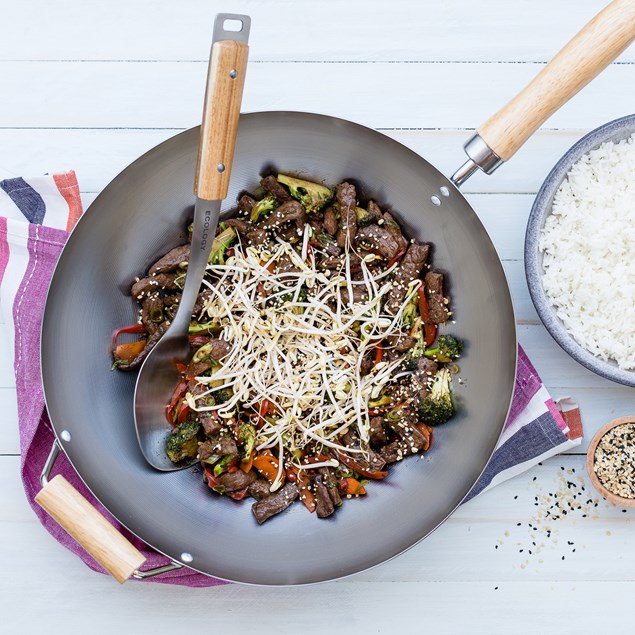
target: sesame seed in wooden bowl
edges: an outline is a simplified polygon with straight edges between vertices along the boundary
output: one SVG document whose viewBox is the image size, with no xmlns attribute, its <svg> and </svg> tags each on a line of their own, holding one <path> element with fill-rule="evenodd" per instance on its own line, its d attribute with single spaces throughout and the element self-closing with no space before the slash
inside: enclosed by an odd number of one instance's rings
<svg viewBox="0 0 635 635">
<path fill-rule="evenodd" d="M 594 486 L 604 498 L 615 505 L 623 507 L 635 507 L 635 416 L 626 416 L 612 420 L 600 429 L 593 438 L 587 452 L 587 469 Z"/>
</svg>

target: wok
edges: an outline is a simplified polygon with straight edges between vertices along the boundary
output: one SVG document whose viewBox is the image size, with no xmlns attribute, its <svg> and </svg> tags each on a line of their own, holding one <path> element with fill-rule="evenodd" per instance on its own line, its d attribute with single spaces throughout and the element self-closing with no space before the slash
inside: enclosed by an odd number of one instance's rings
<svg viewBox="0 0 635 635">
<path fill-rule="evenodd" d="M 113 329 L 135 320 L 135 308 L 129 294 L 131 282 L 162 254 L 185 239 L 183 230 L 192 211 L 192 184 L 198 140 L 198 128 L 179 134 L 149 151 L 118 175 L 92 204 L 71 235 L 59 261 L 50 286 L 42 327 L 42 375 L 48 411 L 60 445 L 85 483 L 107 509 L 132 532 L 177 563 L 226 580 L 271 585 L 304 584 L 342 577 L 378 564 L 410 548 L 442 523 L 467 495 L 488 462 L 504 425 L 513 392 L 517 347 L 513 307 L 505 275 L 493 245 L 479 219 L 457 186 L 479 167 L 488 173 L 507 160 L 545 119 L 611 61 L 635 36 L 634 0 L 617 0 L 587 25 L 520 95 L 482 126 L 465 147 L 470 158 L 450 180 L 419 155 L 376 131 L 333 117 L 294 112 L 261 112 L 241 115 L 229 193 L 223 209 L 226 213 L 243 190 L 256 190 L 260 175 L 278 171 L 292 172 L 332 184 L 351 178 L 359 187 L 360 197 L 395 211 L 410 236 L 434 244 L 433 266 L 447 272 L 456 321 L 451 330 L 468 343 L 460 369 L 467 382 L 456 386 L 458 416 L 447 425 L 436 429 L 433 449 L 420 459 L 412 457 L 394 466 L 385 482 L 371 484 L 367 498 L 349 502 L 331 518 L 320 522 L 299 503 L 261 527 L 256 524 L 249 505 L 211 494 L 196 469 L 167 473 L 154 470 L 145 461 L 137 443 L 133 417 L 134 376 L 109 372 L 108 342 Z M 139 569 L 141 561 L 110 536 L 95 537 L 88 519 L 76 534 L 121 581 Z M 49 497 L 48 508 L 65 523 L 83 524 L 77 516 L 63 511 L 65 491 Z M 44 477 L 44 492 L 56 483 Z"/>
</svg>

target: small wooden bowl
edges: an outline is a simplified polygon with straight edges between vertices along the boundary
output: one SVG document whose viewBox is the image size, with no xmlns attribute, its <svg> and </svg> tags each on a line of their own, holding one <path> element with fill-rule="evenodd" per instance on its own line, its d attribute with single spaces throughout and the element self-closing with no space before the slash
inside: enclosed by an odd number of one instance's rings
<svg viewBox="0 0 635 635">
<path fill-rule="evenodd" d="M 630 423 L 635 423 L 635 416 L 625 416 L 613 420 L 602 427 L 595 435 L 592 439 L 587 452 L 587 468 L 591 481 L 600 494 L 607 500 L 617 506 L 624 507 L 635 507 L 635 499 L 625 498 L 613 493 L 604 486 L 599 480 L 593 468 L 595 451 L 600 440 L 608 431 L 618 426 Z"/>
</svg>

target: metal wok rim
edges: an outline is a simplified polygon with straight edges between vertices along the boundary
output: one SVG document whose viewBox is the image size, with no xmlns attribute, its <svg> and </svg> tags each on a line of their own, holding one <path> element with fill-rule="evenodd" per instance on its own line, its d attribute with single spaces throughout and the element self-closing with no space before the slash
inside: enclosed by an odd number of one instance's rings
<svg viewBox="0 0 635 635">
<path fill-rule="evenodd" d="M 543 324 L 557 344 L 576 361 L 599 376 L 624 385 L 635 386 L 635 371 L 620 369 L 614 361 L 606 361 L 594 355 L 575 341 L 560 319 L 545 292 L 542 283 L 543 272 L 542 263 L 543 258 L 538 246 L 541 232 L 548 217 L 551 213 L 553 198 L 570 169 L 581 157 L 607 141 L 617 141 L 635 132 L 635 113 L 611 121 L 596 128 L 582 137 L 564 154 L 550 171 L 542 185 L 534 201 L 529 217 L 526 231 L 524 253 L 526 279 L 532 301 Z"/>
<path fill-rule="evenodd" d="M 509 352 L 514 361 L 512 379 L 509 392 L 505 400 L 501 399 L 501 409 L 504 409 L 505 417 L 499 422 L 500 428 L 477 476 L 466 490 L 457 504 L 445 513 L 439 522 L 406 547 L 400 549 L 387 557 L 383 556 L 374 563 L 343 574 L 322 579 L 288 583 L 269 583 L 239 580 L 205 571 L 190 563 L 174 558 L 155 546 L 143 536 L 130 529 L 116 514 L 112 514 L 123 526 L 157 552 L 189 569 L 210 577 L 229 582 L 258 586 L 301 586 L 342 579 L 373 568 L 406 552 L 428 536 L 447 520 L 468 495 L 486 468 L 495 450 L 503 430 L 512 403 L 517 367 L 517 333 L 514 310 L 508 280 L 497 251 L 484 226 L 480 223 L 483 231 L 489 241 L 489 245 L 496 257 L 500 271 L 506 283 L 505 294 L 505 304 L 513 319 L 509 328 L 514 344 L 514 351 Z M 301 115 L 337 122 L 352 129 L 362 129 L 364 133 L 380 136 L 385 144 L 393 144 L 403 152 L 407 152 L 417 161 L 424 161 L 448 181 L 450 180 L 423 157 L 406 146 L 374 129 L 340 118 L 315 113 L 292 111 L 260 111 L 241 115 L 241 120 L 271 116 L 296 116 Z M 85 218 L 90 217 L 89 213 L 95 202 L 108 195 L 109 189 L 127 169 L 166 143 L 174 142 L 176 138 L 192 132 L 196 127 L 182 131 L 151 148 L 132 162 L 114 177 L 87 209 L 78 222 L 77 228 L 86 224 Z M 47 311 L 51 298 L 51 289 L 68 251 L 65 245 L 56 265 L 47 294 L 42 322 L 40 355 L 42 352 L 47 322 Z M 109 508 L 105 505 L 88 484 L 67 453 L 58 432 L 64 429 L 51 414 L 51 421 L 54 432 L 60 446 L 78 476 L 99 502 L 111 513 Z M 478 220 L 475 211 L 460 191 L 452 184 L 454 194 L 460 196 Z M 48 402 L 44 376 L 44 365 L 42 362 L 41 370 L 45 401 L 48 410 Z M 74 229 L 68 242 L 72 244 Z"/>
</svg>

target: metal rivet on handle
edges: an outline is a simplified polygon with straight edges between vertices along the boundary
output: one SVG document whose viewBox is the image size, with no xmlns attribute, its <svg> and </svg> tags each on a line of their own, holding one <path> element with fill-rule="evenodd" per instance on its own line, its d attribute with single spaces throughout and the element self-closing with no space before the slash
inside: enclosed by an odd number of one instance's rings
<svg viewBox="0 0 635 635">
<path fill-rule="evenodd" d="M 441 200 L 436 195 L 432 195 L 434 196 L 431 196 L 431 202 L 436 206 L 440 206 L 441 204 Z"/>
<path fill-rule="evenodd" d="M 61 439 L 67 442 L 70 442 L 71 440 L 71 435 L 69 431 L 65 430 L 63 430 L 60 434 Z"/>
<path fill-rule="evenodd" d="M 236 70 L 234 69 L 232 69 L 229 73 L 229 75 L 231 79 L 235 79 L 236 78 L 238 74 Z"/>
<path fill-rule="evenodd" d="M 223 163 L 219 163 L 217 166 L 217 170 L 220 174 L 221 173 L 225 171 L 225 166 Z"/>
<path fill-rule="evenodd" d="M 445 197 L 449 197 L 450 196 L 450 192 L 449 190 L 446 186 L 442 186 L 438 189 L 440 189 L 440 193 Z"/>
<path fill-rule="evenodd" d="M 193 561 L 193 557 L 190 553 L 186 552 L 183 552 L 181 555 L 181 559 L 183 562 L 190 563 Z"/>
</svg>

